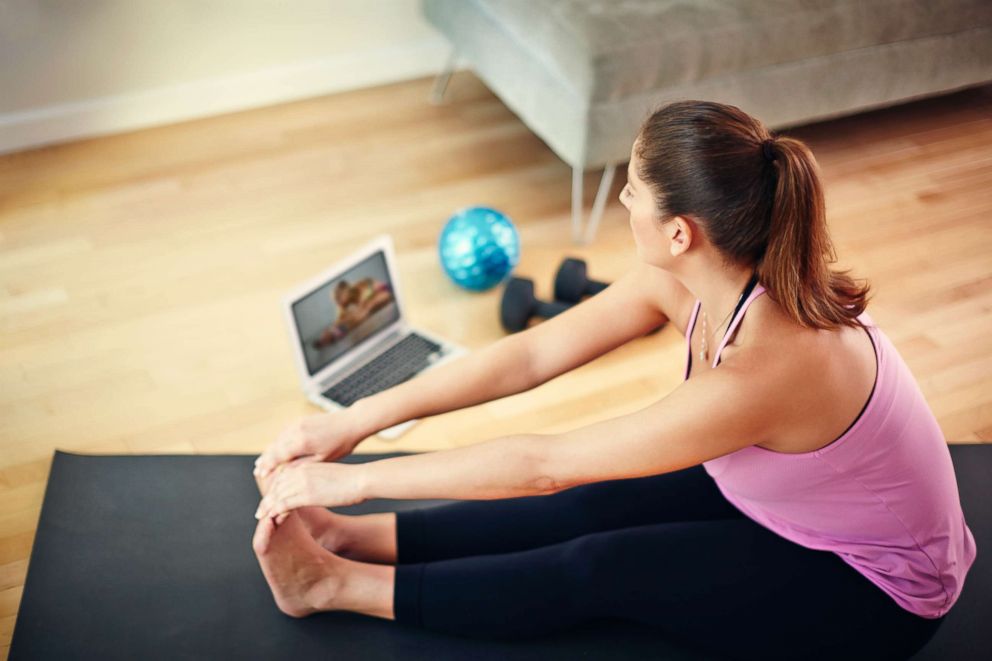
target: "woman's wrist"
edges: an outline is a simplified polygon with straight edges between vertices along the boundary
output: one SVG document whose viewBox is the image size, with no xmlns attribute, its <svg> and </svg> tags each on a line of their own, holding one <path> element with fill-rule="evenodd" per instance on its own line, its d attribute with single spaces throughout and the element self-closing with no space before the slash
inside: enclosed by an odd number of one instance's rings
<svg viewBox="0 0 992 661">
<path fill-rule="evenodd" d="M 358 445 L 361 441 L 370 436 L 375 434 L 388 426 L 384 422 L 382 415 L 377 411 L 376 404 L 371 398 L 375 396 L 370 396 L 358 400 L 351 405 L 348 410 L 353 417 L 356 430 L 354 445 L 353 447 Z"/>
<path fill-rule="evenodd" d="M 363 502 L 375 498 L 371 484 L 371 477 L 369 468 L 376 462 L 366 462 L 352 465 L 355 469 L 355 486 L 359 500 L 358 502 Z"/>
</svg>

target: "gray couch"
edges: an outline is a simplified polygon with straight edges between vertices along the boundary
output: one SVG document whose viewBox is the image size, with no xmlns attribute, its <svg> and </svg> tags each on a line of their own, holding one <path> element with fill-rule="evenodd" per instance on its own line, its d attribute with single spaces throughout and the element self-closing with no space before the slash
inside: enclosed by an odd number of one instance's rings
<svg viewBox="0 0 992 661">
<path fill-rule="evenodd" d="M 439 102 L 455 59 L 464 59 L 495 94 L 573 170 L 572 212 L 573 242 L 592 241 L 617 165 L 626 162 L 637 130 L 651 109 L 666 101 L 695 98 L 734 104 L 774 130 L 992 81 L 992 0 L 422 0 L 423 15 L 453 44 L 452 59 L 436 83 L 433 98 Z M 586 230 L 582 230 L 582 172 L 604 167 L 603 176 Z"/>
</svg>

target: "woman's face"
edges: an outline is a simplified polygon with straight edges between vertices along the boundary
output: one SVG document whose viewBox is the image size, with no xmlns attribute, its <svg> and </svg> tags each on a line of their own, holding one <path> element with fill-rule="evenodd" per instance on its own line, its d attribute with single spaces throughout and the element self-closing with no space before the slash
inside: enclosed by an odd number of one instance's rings
<svg viewBox="0 0 992 661">
<path fill-rule="evenodd" d="M 663 268 L 665 263 L 670 259 L 669 242 L 657 214 L 655 199 L 647 184 L 638 178 L 639 159 L 636 155 L 636 144 L 632 150 L 627 172 L 627 183 L 619 195 L 620 202 L 629 210 L 629 220 L 633 234 L 638 256 L 645 262 Z"/>
<path fill-rule="evenodd" d="M 346 286 L 339 286 L 334 292 L 335 299 L 339 307 L 344 307 L 349 304 L 351 296 L 351 288 Z"/>
</svg>

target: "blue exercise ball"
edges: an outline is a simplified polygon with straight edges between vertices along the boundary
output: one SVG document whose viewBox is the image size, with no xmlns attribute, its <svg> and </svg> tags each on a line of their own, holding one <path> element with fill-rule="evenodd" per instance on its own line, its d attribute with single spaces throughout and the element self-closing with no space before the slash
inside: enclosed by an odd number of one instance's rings
<svg viewBox="0 0 992 661">
<path fill-rule="evenodd" d="M 509 217 L 496 209 L 480 206 L 472 206 L 457 211 L 446 223 L 440 235 L 439 242 L 440 261 L 446 274 L 459 286 L 474 291 L 483 291 L 491 288 L 507 278 L 519 260 L 519 236 Z"/>
</svg>

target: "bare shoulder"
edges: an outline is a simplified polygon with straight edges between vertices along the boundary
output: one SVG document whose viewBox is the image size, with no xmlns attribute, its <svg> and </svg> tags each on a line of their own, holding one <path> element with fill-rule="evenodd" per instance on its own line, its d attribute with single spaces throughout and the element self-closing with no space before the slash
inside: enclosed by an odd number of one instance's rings
<svg viewBox="0 0 992 661">
<path fill-rule="evenodd" d="M 855 418 L 872 390 L 875 374 L 875 355 L 869 337 L 860 328 L 844 327 L 830 331 L 803 327 L 788 317 L 769 296 L 761 296 L 752 303 L 741 331 L 734 343 L 738 345 L 730 359 L 747 375 L 749 383 L 762 384 L 756 390 L 770 400 L 768 410 L 771 414 L 766 431 L 757 444 L 781 452 L 808 452 L 823 447 L 840 435 Z"/>
<path fill-rule="evenodd" d="M 748 368 L 756 377 L 768 373 L 781 379 L 791 375 L 795 371 L 803 373 L 822 341 L 815 330 L 803 327 L 788 316 L 769 294 L 765 293 L 754 298 L 747 307 L 741 322 L 736 325 L 721 353 L 720 366 L 731 362 L 748 364 Z M 690 300 L 688 304 L 686 323 L 694 301 Z"/>
<path fill-rule="evenodd" d="M 740 324 L 734 338 L 735 349 L 748 356 L 751 361 L 769 364 L 769 369 L 780 369 L 780 377 L 810 381 L 810 370 L 815 370 L 826 378 L 830 365 L 839 365 L 846 369 L 865 357 L 864 347 L 869 349 L 867 356 L 873 358 L 870 341 L 862 329 L 846 326 L 832 330 L 805 327 L 789 317 L 769 295 L 762 295 L 754 300 L 748 310 L 744 323 Z"/>
<path fill-rule="evenodd" d="M 810 352 L 823 344 L 823 336 L 814 329 L 803 327 L 788 316 L 767 292 L 766 293 L 755 298 L 749 306 L 743 320 L 738 326 L 732 339 L 734 353 L 742 353 L 752 356 L 757 356 L 759 360 L 766 360 L 774 356 L 781 357 L 784 365 L 795 365 L 811 358 Z"/>
</svg>

